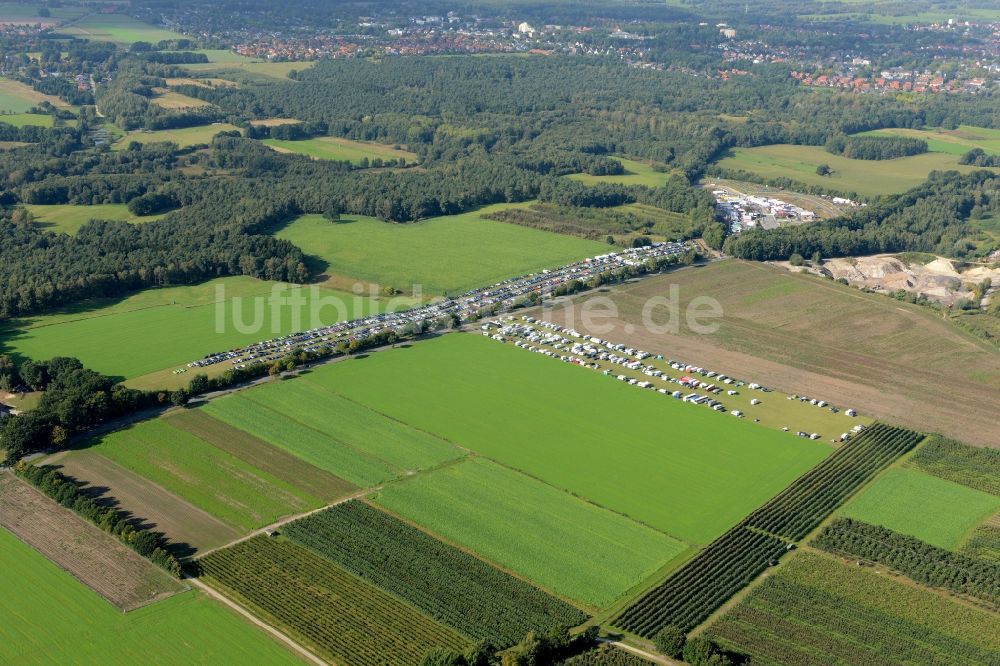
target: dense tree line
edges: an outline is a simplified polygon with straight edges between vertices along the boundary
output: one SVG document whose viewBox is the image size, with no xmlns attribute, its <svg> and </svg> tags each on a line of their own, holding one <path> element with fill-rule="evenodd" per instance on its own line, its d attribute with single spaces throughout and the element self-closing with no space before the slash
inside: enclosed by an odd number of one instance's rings
<svg viewBox="0 0 1000 666">
<path fill-rule="evenodd" d="M 814 546 L 839 554 L 871 561 L 890 567 L 921 583 L 976 597 L 994 605 L 1000 605 L 1000 565 L 966 556 L 933 546 L 914 537 L 897 533 L 885 528 L 846 518 L 839 518 L 825 528 L 813 541 Z"/>
<path fill-rule="evenodd" d="M 185 391 L 163 392 L 145 392 L 127 388 L 114 379 L 85 368 L 77 358 L 59 357 L 43 362 L 26 360 L 17 368 L 9 358 L 0 357 L 0 366 L 5 382 L 15 389 L 23 385 L 37 391 L 45 391 L 37 408 L 16 416 L 9 416 L 0 423 L 0 447 L 4 450 L 7 463 L 11 463 L 30 453 L 52 447 L 58 448 L 68 444 L 73 434 L 90 428 L 102 422 L 159 404 L 183 404 L 188 399 Z"/>
<path fill-rule="evenodd" d="M 114 296 L 150 286 L 185 283 L 234 274 L 298 281 L 310 278 L 300 250 L 269 236 L 276 226 L 299 212 L 364 214 L 397 223 L 462 212 L 487 204 L 542 199 L 563 207 L 608 207 L 635 202 L 685 214 L 713 248 L 722 246 L 728 229 L 714 220 L 712 196 L 690 184 L 727 147 L 782 142 L 822 144 L 832 136 L 879 127 L 924 125 L 934 103 L 908 104 L 879 96 L 818 95 L 797 85 L 780 66 L 761 66 L 752 75 L 724 83 L 674 72 L 640 70 L 605 60 L 585 58 L 409 58 L 320 62 L 293 81 L 263 82 L 238 88 L 186 86 L 183 91 L 215 105 L 183 113 L 152 105 L 153 90 L 178 71 L 173 65 L 148 61 L 149 49 L 127 54 L 100 46 L 87 56 L 116 69 L 110 83 L 97 87 L 101 111 L 124 127 L 166 127 L 224 119 L 240 123 L 248 136 L 218 135 L 207 153 L 163 144 L 131 147 L 122 151 L 84 150 L 87 131 L 101 120 L 82 110 L 80 127 L 45 130 L 4 130 L 15 136 L 39 140 L 30 146 L 0 153 L 0 203 L 126 203 L 137 213 L 181 209 L 138 228 L 121 223 L 97 222 L 68 238 L 16 220 L 13 211 L 0 212 L 0 259 L 8 270 L 0 279 L 0 318 L 99 296 Z M 960 241 L 959 225 L 943 218 L 916 231 L 898 215 L 890 223 L 843 229 L 812 239 L 821 226 L 778 231 L 766 238 L 751 232 L 731 245 L 739 256 L 784 258 L 796 250 L 808 257 L 817 248 L 825 257 L 866 248 L 948 247 Z M 396 143 L 418 153 L 421 169 L 358 169 L 349 164 L 276 153 L 251 137 L 323 134 Z M 578 172 L 605 175 L 622 171 L 617 153 L 648 160 L 671 173 L 662 187 L 586 186 L 558 176 Z M 304 122 L 262 130 L 248 124 L 251 118 L 294 117 Z M 977 105 L 957 104 L 957 119 L 981 113 L 988 94 Z M 718 111 L 748 118 L 739 124 L 720 121 Z M 205 175 L 190 176 L 176 167 L 193 166 Z"/>
<path fill-rule="evenodd" d="M 1000 167 L 1000 155 L 993 155 L 987 154 L 982 148 L 974 148 L 961 156 L 959 160 L 959 164 L 981 167 Z"/>
<path fill-rule="evenodd" d="M 825 145 L 825 149 L 831 153 L 853 159 L 872 160 L 886 160 L 915 155 L 927 152 L 928 148 L 927 142 L 917 138 L 897 136 L 881 136 L 865 135 L 855 136 L 837 135 L 829 139 Z"/>
<path fill-rule="evenodd" d="M 179 109 L 167 109 L 152 102 L 155 93 L 154 88 L 163 84 L 163 76 L 172 72 L 163 69 L 158 63 L 132 57 L 121 61 L 113 79 L 97 89 L 96 102 L 102 113 L 122 129 L 131 130 L 140 128 L 158 130 L 202 125 L 221 120 L 221 113 L 212 105 Z"/>
<path fill-rule="evenodd" d="M 122 514 L 115 508 L 101 504 L 85 494 L 74 481 L 51 466 L 34 466 L 21 461 L 14 468 L 18 476 L 26 480 L 61 505 L 74 511 L 97 526 L 119 538 L 120 541 L 178 578 L 182 575 L 179 561 L 166 550 L 167 545 L 163 537 L 147 529 L 137 528 Z"/>
<path fill-rule="evenodd" d="M 807 225 L 789 226 L 769 231 L 753 229 L 726 241 L 725 252 L 741 258 L 757 260 L 784 260 L 795 254 L 811 256 L 818 251 L 822 257 L 851 256 L 889 252 L 922 251 L 952 256 L 961 251 L 968 220 L 975 208 L 982 213 L 1000 208 L 1000 176 L 986 171 L 979 171 L 964 175 L 952 172 L 932 172 L 927 182 L 907 192 L 890 198 L 887 202 L 869 206 L 832 219 Z"/>
</svg>

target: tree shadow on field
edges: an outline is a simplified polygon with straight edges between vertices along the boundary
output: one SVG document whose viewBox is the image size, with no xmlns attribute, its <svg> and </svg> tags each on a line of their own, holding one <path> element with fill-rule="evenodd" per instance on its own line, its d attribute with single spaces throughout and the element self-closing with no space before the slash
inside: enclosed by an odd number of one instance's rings
<svg viewBox="0 0 1000 666">
<path fill-rule="evenodd" d="M 191 557 L 197 552 L 197 548 L 185 542 L 173 542 L 166 533 L 156 530 L 157 524 L 150 520 L 122 507 L 120 500 L 111 495 L 112 489 L 108 486 L 92 484 L 80 480 L 66 473 L 61 465 L 53 465 L 54 468 L 60 471 L 71 481 L 75 484 L 83 495 L 103 507 L 112 508 L 136 530 L 150 531 L 154 535 L 163 541 L 166 550 L 178 559 Z"/>
</svg>

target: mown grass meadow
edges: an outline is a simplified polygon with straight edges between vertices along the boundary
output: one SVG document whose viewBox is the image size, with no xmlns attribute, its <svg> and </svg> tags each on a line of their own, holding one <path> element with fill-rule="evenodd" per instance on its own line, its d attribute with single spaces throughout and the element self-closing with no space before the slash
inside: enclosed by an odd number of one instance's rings
<svg viewBox="0 0 1000 666">
<path fill-rule="evenodd" d="M 0 662 L 25 664 L 74 663 L 132 664 L 152 660 L 179 663 L 226 663 L 293 664 L 300 663 L 291 653 L 235 614 L 195 591 L 180 594 L 125 614 L 5 530 L 0 529 L 0 561 L 4 562 L 5 572 L 0 588 L 0 637 Z"/>
</svg>

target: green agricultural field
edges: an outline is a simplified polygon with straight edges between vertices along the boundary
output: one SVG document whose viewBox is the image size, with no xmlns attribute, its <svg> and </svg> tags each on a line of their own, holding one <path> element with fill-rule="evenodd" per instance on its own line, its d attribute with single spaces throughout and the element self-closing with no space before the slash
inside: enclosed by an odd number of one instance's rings
<svg viewBox="0 0 1000 666">
<path fill-rule="evenodd" d="M 811 185 L 871 196 L 903 192 L 924 182 L 931 170 L 956 170 L 967 172 L 974 169 L 958 164 L 958 155 L 939 152 L 932 152 L 890 160 L 856 160 L 829 153 L 823 147 L 798 145 L 779 144 L 759 147 L 734 149 L 732 155 L 717 163 L 722 168 L 743 170 L 765 178 L 788 178 Z M 829 176 L 818 176 L 815 169 L 822 164 L 828 164 L 834 172 Z"/>
<path fill-rule="evenodd" d="M 173 427 L 183 430 L 263 471 L 271 474 L 308 494 L 330 503 L 359 489 L 354 484 L 309 464 L 299 458 L 209 415 L 203 409 L 186 409 L 170 412 L 163 417 Z"/>
<path fill-rule="evenodd" d="M 245 397 L 243 393 L 212 401 L 205 408 L 206 412 L 226 423 L 249 433 L 323 470 L 327 471 L 360 487 L 372 486 L 399 476 L 402 470 L 355 447 L 352 442 L 343 442 L 332 437 L 324 431 L 312 428 Z"/>
<path fill-rule="evenodd" d="M 124 204 L 74 205 L 46 205 L 28 204 L 24 206 L 35 219 L 36 224 L 48 230 L 61 233 L 74 234 L 86 223 L 93 219 L 123 221 L 133 223 L 140 223 L 160 219 L 163 215 L 154 215 L 142 217 L 133 215 Z"/>
<path fill-rule="evenodd" d="M 803 439 L 624 384 L 601 374 L 566 364 L 476 335 L 453 334 L 408 348 L 374 354 L 364 359 L 326 366 L 309 375 L 311 380 L 410 425 L 436 434 L 531 475 L 694 544 L 707 543 L 832 452 L 828 445 Z"/>
<path fill-rule="evenodd" d="M 263 386 L 243 393 L 241 397 L 277 412 L 308 427 L 325 433 L 337 441 L 343 442 L 404 471 L 411 471 L 431 467 L 464 455 L 463 451 L 451 443 L 432 435 L 387 418 L 383 414 L 333 393 L 324 387 L 310 382 L 307 376 Z"/>
<path fill-rule="evenodd" d="M 10 114 L 0 114 L 0 123 L 4 123 L 18 127 L 31 126 L 48 127 L 52 127 L 54 122 L 53 116 L 44 114 L 22 113 L 14 113 Z"/>
<path fill-rule="evenodd" d="M 649 164 L 619 157 L 614 157 L 617 161 L 621 162 L 625 169 L 625 173 L 621 175 L 594 176 L 589 174 L 572 174 L 566 177 L 588 184 L 607 183 L 614 183 L 628 185 L 643 185 L 651 187 L 658 187 L 663 185 L 669 177 L 669 173 L 656 171 Z"/>
<path fill-rule="evenodd" d="M 562 626 L 577 626 L 589 618 L 580 610 L 543 592 L 525 581 L 500 570 L 464 551 L 447 544 L 419 529 L 365 503 L 356 500 L 340 504 L 284 526 L 282 531 L 285 536 L 376 586 L 403 599 L 434 619 L 477 641 L 488 641 L 499 648 L 517 644 L 529 631 L 543 631 Z"/>
<path fill-rule="evenodd" d="M 140 41 L 155 43 L 165 40 L 186 39 L 184 35 L 157 27 L 137 20 L 125 15 L 94 13 L 86 16 L 61 29 L 60 32 L 82 38 L 97 41 L 115 42 L 121 44 L 130 44 Z"/>
<path fill-rule="evenodd" d="M 311 327 L 313 309 L 317 309 L 317 325 L 352 318 L 376 311 L 380 304 L 368 299 L 327 289 L 303 288 L 298 292 L 292 287 L 241 276 L 214 280 L 194 286 L 151 289 L 121 299 L 104 299 L 46 315 L 20 318 L 0 324 L 0 351 L 38 360 L 66 354 L 80 358 L 87 367 L 114 376 L 135 378 L 166 368 L 176 368 L 208 354 Z M 307 300 L 304 306 L 271 308 L 268 299 L 274 292 L 281 298 L 292 298 L 297 292 Z M 192 373 L 175 376 L 186 384 Z M 157 377 L 156 387 L 164 387 L 163 377 Z"/>
<path fill-rule="evenodd" d="M 168 419 L 156 419 L 141 423 L 100 438 L 90 449 L 178 495 L 204 511 L 237 528 L 247 531 L 269 524 L 286 515 L 300 513 L 322 505 L 321 501 L 271 474 L 259 469 L 181 429 L 173 427 Z"/>
<path fill-rule="evenodd" d="M 935 436 L 916 452 L 911 461 L 914 466 L 929 474 L 1000 497 L 1000 450 L 982 447 L 974 447 L 939 436 Z"/>
<path fill-rule="evenodd" d="M 406 163 L 416 162 L 416 155 L 408 151 L 396 149 L 391 146 L 372 142 L 355 141 L 341 138 L 326 136 L 294 141 L 273 139 L 266 139 L 262 142 L 280 152 L 289 152 L 310 156 L 318 159 L 348 161 L 355 165 L 360 164 L 362 159 L 366 158 L 370 161 L 374 159 L 391 160 L 404 159 Z"/>
<path fill-rule="evenodd" d="M 841 515 L 888 528 L 894 531 L 913 536 L 938 547 L 954 551 L 974 528 L 1000 509 L 1000 498 L 914 470 L 897 468 L 888 471 L 842 509 Z"/>
<path fill-rule="evenodd" d="M 607 606 L 686 548 L 681 542 L 627 518 L 587 502 L 530 477 L 479 457 L 429 473 L 413 480 L 391 484 L 374 495 L 375 502 L 559 594 L 595 607 Z"/>
<path fill-rule="evenodd" d="M 211 402 L 204 411 L 232 425 L 359 486 L 373 485 L 419 469 L 432 467 L 465 454 L 459 448 L 431 434 L 415 429 L 347 399 L 309 381 L 306 377 L 270 384 Z"/>
<path fill-rule="evenodd" d="M 292 654 L 235 614 L 195 591 L 180 594 L 125 614 L 5 530 L 0 529 L 0 559 L 4 564 L 5 574 L 0 585 L 0 662 L 11 664 L 94 663 L 127 665 L 154 660 L 170 663 L 228 663 L 289 664 L 300 663 Z"/>
<path fill-rule="evenodd" d="M 140 131 L 128 133 L 114 144 L 115 149 L 124 149 L 132 142 L 143 144 L 159 142 L 173 142 L 182 148 L 194 145 L 209 144 L 214 136 L 220 132 L 238 130 L 235 126 L 225 123 L 214 124 L 176 129 L 149 131 Z"/>
<path fill-rule="evenodd" d="M 460 651 L 470 646 L 470 641 L 403 602 L 336 566 L 330 561 L 288 540 L 276 540 L 258 536 L 200 559 L 202 573 L 209 582 L 235 594 L 261 618 L 279 628 L 330 662 L 347 666 L 365 666 L 371 664 L 416 664 L 431 648 L 440 647 Z"/>
<path fill-rule="evenodd" d="M 42 115 L 40 114 L 25 114 L 32 108 L 45 101 L 49 102 L 55 106 L 62 107 L 69 106 L 66 102 L 55 96 L 39 92 L 29 85 L 10 79 L 0 77 L 0 113 L 7 114 Z M 0 115 L 0 120 L 12 124 L 16 122 L 4 120 L 7 116 Z M 47 127 L 52 125 L 52 117 L 45 115 L 48 119 Z M 4 12 L 0 8 L 0 16 Z M 27 124 L 40 124 L 38 123 L 23 123 Z"/>
<path fill-rule="evenodd" d="M 812 553 L 798 553 L 707 630 L 706 635 L 751 658 L 754 664 L 780 664 L 784 666 L 804 666 L 822 663 L 853 664 L 891 663 L 896 664 L 944 664 L 966 666 L 1000 663 L 1000 635 L 996 630 L 998 615 L 870 570 Z"/>
<path fill-rule="evenodd" d="M 426 295 L 452 294 L 495 283 L 514 276 L 553 267 L 606 252 L 608 247 L 604 244 L 484 219 L 482 215 L 501 209 L 502 204 L 459 215 L 438 217 L 407 224 L 393 224 L 366 217 L 350 216 L 335 224 L 320 215 L 302 216 L 277 233 L 277 237 L 291 241 L 312 257 L 318 268 L 333 274 L 394 287 L 407 293 L 418 284 Z"/>
<path fill-rule="evenodd" d="M 181 67 L 191 73 L 206 76 L 210 76 L 233 81 L 238 83 L 245 82 L 269 82 L 275 79 L 289 81 L 288 74 L 292 71 L 303 71 L 313 66 L 316 61 L 267 62 L 244 57 L 228 51 L 202 51 L 209 55 L 211 62 L 205 63 L 186 64 Z"/>
<path fill-rule="evenodd" d="M 168 89 L 158 88 L 154 88 L 154 92 L 158 93 L 151 100 L 152 103 L 164 108 L 171 109 L 184 109 L 202 107 L 211 105 L 210 103 L 200 99 L 182 94 Z"/>
<path fill-rule="evenodd" d="M 940 128 L 933 128 L 921 130 L 902 128 L 879 129 L 861 133 L 865 135 L 898 136 L 911 137 L 926 140 L 930 151 L 946 153 L 960 156 L 974 148 L 981 148 L 990 154 L 1000 154 L 1000 130 L 965 125 L 961 125 L 957 129 L 947 130 Z"/>
</svg>

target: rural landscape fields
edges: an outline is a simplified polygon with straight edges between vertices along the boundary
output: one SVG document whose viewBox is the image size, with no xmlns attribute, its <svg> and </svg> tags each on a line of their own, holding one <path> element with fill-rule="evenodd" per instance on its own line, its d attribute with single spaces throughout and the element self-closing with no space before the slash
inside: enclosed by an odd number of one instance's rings
<svg viewBox="0 0 1000 666">
<path fill-rule="evenodd" d="M 727 315 L 718 321 L 720 329 L 711 335 L 699 335 L 682 327 L 679 334 L 634 338 L 652 351 L 662 351 L 700 363 L 736 368 L 784 391 L 821 395 L 866 413 L 877 413 L 895 422 L 993 446 L 1000 445 L 991 417 L 1000 406 L 1000 359 L 995 346 L 967 334 L 927 310 L 810 276 L 792 275 L 781 269 L 753 263 L 726 262 L 688 270 L 613 290 L 610 295 L 617 305 L 618 317 L 600 321 L 622 332 L 628 323 L 642 336 L 641 311 L 648 297 L 667 294 L 671 283 L 678 286 L 682 309 L 698 295 L 716 298 Z M 573 308 L 555 306 L 546 316 L 557 322 L 580 325 L 572 320 Z M 964 410 L 966 404 L 990 405 L 984 410 Z"/>
<path fill-rule="evenodd" d="M 0 661 L 7 663 L 160 663 L 472 666 L 1000 664 L 1000 463 L 996 261 L 1000 260 L 996 28 L 974 22 L 925 25 L 872 19 L 882 2 L 852 14 L 804 0 L 802 21 L 781 4 L 573 2 L 481 3 L 472 8 L 393 0 L 272 4 L 247 0 L 93 3 L 0 7 L 0 266 L 0 559 L 10 567 L 0 586 Z M 837 277 L 874 258 L 925 266 L 941 303 L 897 275 L 874 288 Z M 935 0 L 922 0 L 914 18 L 940 8 Z"/>
</svg>

